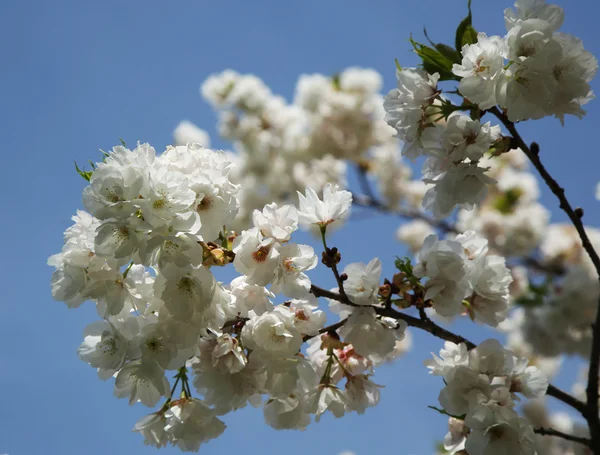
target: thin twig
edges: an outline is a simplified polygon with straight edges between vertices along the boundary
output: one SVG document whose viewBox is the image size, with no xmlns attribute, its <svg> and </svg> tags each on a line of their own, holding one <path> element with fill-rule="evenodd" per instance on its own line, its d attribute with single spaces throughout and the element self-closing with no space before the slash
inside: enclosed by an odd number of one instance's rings
<svg viewBox="0 0 600 455">
<path fill-rule="evenodd" d="M 324 333 L 334 332 L 338 329 L 340 328 L 347 322 L 348 318 L 346 317 L 336 323 L 326 327 L 320 329 L 316 335 L 306 335 L 303 337 L 303 341 L 305 342 L 319 335 L 326 334 Z"/>
<path fill-rule="evenodd" d="M 376 210 L 382 213 L 394 215 L 407 220 L 421 220 L 433 227 L 447 234 L 457 234 L 461 233 L 455 225 L 443 220 L 438 220 L 417 209 L 405 208 L 407 207 L 392 208 L 388 206 L 372 196 L 353 194 L 353 204 L 359 206 Z M 560 275 L 564 274 L 564 268 L 559 266 L 542 264 L 539 260 L 530 256 L 522 259 L 523 264 L 530 268 L 549 275 Z"/>
<path fill-rule="evenodd" d="M 500 120 L 512 136 L 516 143 L 523 151 L 535 167 L 546 184 L 559 201 L 559 206 L 568 216 L 578 233 L 584 248 L 591 260 L 600 279 L 600 258 L 589 238 L 582 221 L 582 212 L 573 208 L 565 194 L 565 190 L 560 185 L 551 175 L 542 162 L 539 155 L 539 146 L 534 143 L 529 147 L 520 135 L 515 126 L 496 106 L 488 110 Z M 600 301 L 596 314 L 595 322 L 592 326 L 593 330 L 590 362 L 586 392 L 587 404 L 583 414 L 588 423 L 592 440 L 591 447 L 595 454 L 600 455 L 600 440 L 599 397 L 600 348 Z"/>
<path fill-rule="evenodd" d="M 476 348 L 476 344 L 463 337 L 441 327 L 434 323 L 431 319 L 423 320 L 406 314 L 390 308 L 371 306 L 378 315 L 405 321 L 408 326 L 414 327 L 425 331 L 441 339 L 452 342 L 456 344 L 464 343 L 469 350 Z M 550 384 L 547 390 L 547 395 L 552 396 L 570 406 L 580 412 L 584 411 L 586 405 L 575 397 Z M 312 284 L 310 292 L 317 297 L 325 297 L 352 306 L 359 306 L 348 298 L 334 292 L 326 290 Z"/>
<path fill-rule="evenodd" d="M 537 427 L 533 429 L 535 433 L 544 436 L 552 436 L 561 438 L 570 441 L 579 443 L 588 447 L 591 447 L 591 441 L 590 439 L 567 434 L 552 428 Z"/>
</svg>

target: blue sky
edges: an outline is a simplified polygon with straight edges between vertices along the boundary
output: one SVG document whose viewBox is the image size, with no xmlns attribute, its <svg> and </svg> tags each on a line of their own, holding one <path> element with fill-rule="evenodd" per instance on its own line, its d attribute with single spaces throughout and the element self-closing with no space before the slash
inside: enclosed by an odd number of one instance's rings
<svg viewBox="0 0 600 455">
<path fill-rule="evenodd" d="M 452 43 L 456 25 L 465 14 L 466 0 L 392 1 L 306 0 L 302 2 L 184 1 L 6 1 L 0 2 L 0 52 L 4 62 L 0 71 L 1 125 L 0 144 L 4 158 L 0 181 L 3 198 L 0 237 L 3 241 L 0 270 L 3 285 L 0 322 L 0 394 L 4 411 L 0 415 L 0 452 L 15 455 L 33 454 L 90 455 L 112 453 L 145 454 L 154 452 L 129 430 L 145 409 L 112 397 L 112 382 L 103 383 L 76 355 L 84 326 L 97 318 L 91 304 L 74 311 L 51 299 L 49 288 L 51 271 L 45 260 L 62 247 L 62 234 L 76 208 L 80 208 L 83 182 L 73 169 L 73 162 L 99 158 L 97 150 L 111 148 L 121 136 L 127 143 L 150 142 L 159 150 L 170 142 L 172 130 L 181 119 L 188 119 L 210 132 L 214 145 L 227 146 L 216 139 L 214 114 L 198 95 L 198 86 L 209 74 L 228 68 L 257 74 L 276 92 L 290 99 L 298 75 L 309 72 L 332 74 L 348 66 L 371 67 L 383 73 L 386 91 L 394 86 L 394 57 L 407 67 L 417 63 L 407 40 L 412 31 L 419 38 L 424 24 L 434 40 Z M 436 404 L 441 382 L 428 375 L 421 362 L 443 342 L 413 331 L 414 350 L 392 366 L 379 369 L 375 380 L 384 386 L 381 405 L 362 416 L 352 415 L 338 421 L 328 417 L 304 432 L 277 432 L 265 426 L 260 411 L 247 409 L 228 415 L 226 434 L 201 449 L 204 454 L 244 451 L 250 453 L 333 454 L 350 449 L 360 455 L 370 453 L 431 455 L 434 440 L 443 437 L 446 421 L 425 405 Z M 559 177 L 574 204 L 584 206 L 586 223 L 600 226 L 600 215 L 593 195 L 600 163 L 595 129 L 600 122 L 599 102 L 590 103 L 585 121 L 569 118 L 563 129 L 557 120 L 538 121 L 521 127 L 526 139 L 539 141 L 546 166 Z M 361 218 L 332 239 L 349 262 L 381 257 L 390 275 L 394 256 L 404 252 L 392 238 L 398 222 L 381 216 Z M 596 56 L 600 55 L 600 42 L 597 26 L 600 6 L 596 0 L 580 0 L 576 2 L 556 1 L 567 9 L 563 31 L 577 35 Z M 510 2 L 497 0 L 474 0 L 475 28 L 496 35 L 504 32 L 502 11 Z M 465 323 L 453 327 L 478 342 L 486 338 L 486 331 Z M 554 220 L 565 220 L 551 195 L 544 189 L 542 199 L 552 210 Z M 568 388 L 572 372 L 559 377 L 559 384 Z M 326 277 L 316 280 L 330 286 Z"/>
</svg>

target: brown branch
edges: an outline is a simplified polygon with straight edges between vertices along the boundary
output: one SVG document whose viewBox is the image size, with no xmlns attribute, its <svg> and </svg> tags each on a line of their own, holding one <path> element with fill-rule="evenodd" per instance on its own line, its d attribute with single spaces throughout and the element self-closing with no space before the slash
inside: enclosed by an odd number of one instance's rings
<svg viewBox="0 0 600 455">
<path fill-rule="evenodd" d="M 392 308 L 371 306 L 378 315 L 405 321 L 408 326 L 418 328 L 431 334 L 438 338 L 458 344 L 464 343 L 469 350 L 476 348 L 476 344 L 463 337 L 452 332 L 434 323 L 431 319 L 423 320 L 398 311 Z M 547 390 L 547 395 L 552 396 L 577 410 L 582 413 L 585 409 L 586 405 L 575 397 L 550 384 Z M 341 294 L 326 290 L 311 284 L 311 293 L 317 297 L 325 297 L 354 307 L 360 306 L 350 300 L 347 296 L 343 297 Z"/>
<path fill-rule="evenodd" d="M 539 155 L 539 147 L 535 142 L 528 146 L 520 135 L 515 126 L 498 107 L 488 110 L 500 120 L 512 136 L 515 142 L 523 151 L 535 167 L 546 184 L 559 201 L 559 206 L 568 216 L 578 233 L 584 248 L 591 260 L 600 279 L 600 258 L 589 238 L 582 222 L 583 213 L 581 209 L 573 208 L 565 194 L 565 190 L 560 185 L 551 175 L 542 162 Z M 600 301 L 596 314 L 595 322 L 592 326 L 593 330 L 589 372 L 586 392 L 587 404 L 583 414 L 588 423 L 592 440 L 591 447 L 595 454 L 600 455 L 600 432 L 599 405 L 600 343 Z"/>
<path fill-rule="evenodd" d="M 353 203 L 358 206 L 373 209 L 385 214 L 395 215 L 401 218 L 409 220 L 421 220 L 433 227 L 447 234 L 457 234 L 461 233 L 455 225 L 443 220 L 438 220 L 417 209 L 413 209 L 404 207 L 396 208 L 391 208 L 377 199 L 371 196 L 353 194 Z M 523 264 L 530 268 L 549 275 L 561 275 L 565 272 L 564 268 L 554 265 L 547 265 L 542 263 L 536 258 L 529 256 L 522 259 Z"/>
<path fill-rule="evenodd" d="M 557 437 L 584 445 L 591 448 L 591 440 L 587 438 L 570 435 L 551 428 L 537 427 L 533 429 L 535 433 L 544 436 L 552 436 Z"/>
<path fill-rule="evenodd" d="M 353 203 L 359 206 L 374 209 L 383 213 L 396 215 L 402 218 L 412 220 L 416 219 L 424 221 L 430 225 L 446 233 L 450 233 L 459 234 L 460 232 L 455 226 L 443 220 L 438 220 L 417 209 L 413 209 L 405 207 L 395 208 L 396 209 L 391 208 L 377 199 L 371 196 L 353 194 Z"/>
<path fill-rule="evenodd" d="M 348 318 L 344 318 L 336 323 L 326 327 L 320 329 L 316 335 L 306 335 L 303 337 L 303 341 L 305 342 L 319 335 L 326 334 L 324 333 L 334 332 L 338 329 L 340 328 L 347 322 Z"/>
</svg>

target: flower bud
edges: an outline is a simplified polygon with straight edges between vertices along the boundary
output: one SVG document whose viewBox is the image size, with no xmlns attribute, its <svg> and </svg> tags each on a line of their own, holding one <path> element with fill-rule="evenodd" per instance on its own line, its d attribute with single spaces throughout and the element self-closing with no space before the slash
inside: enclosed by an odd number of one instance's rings
<svg viewBox="0 0 600 455">
<path fill-rule="evenodd" d="M 379 287 L 378 295 L 386 299 L 392 294 L 392 289 L 390 284 L 384 284 Z"/>
</svg>

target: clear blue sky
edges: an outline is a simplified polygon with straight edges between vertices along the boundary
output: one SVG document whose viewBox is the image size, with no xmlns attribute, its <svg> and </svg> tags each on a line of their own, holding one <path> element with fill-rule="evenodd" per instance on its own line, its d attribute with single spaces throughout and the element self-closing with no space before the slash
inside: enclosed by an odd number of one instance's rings
<svg viewBox="0 0 600 455">
<path fill-rule="evenodd" d="M 83 182 L 73 169 L 73 162 L 98 158 L 97 150 L 111 148 L 122 136 L 129 144 L 146 140 L 161 149 L 171 141 L 171 132 L 181 119 L 189 119 L 210 132 L 217 146 L 214 115 L 198 94 L 199 84 L 211 73 L 228 68 L 258 74 L 274 91 L 290 99 L 298 75 L 307 72 L 333 73 L 351 65 L 375 68 L 384 75 L 386 91 L 394 85 L 394 57 L 407 66 L 417 64 L 407 40 L 412 31 L 418 38 L 425 24 L 434 40 L 453 43 L 454 29 L 466 11 L 466 0 L 396 1 L 219 1 L 25 1 L 0 1 L 0 103 L 0 143 L 3 159 L 0 183 L 2 202 L 0 274 L 2 284 L 0 326 L 0 452 L 12 455 L 47 454 L 71 455 L 144 454 L 155 451 L 142 445 L 141 436 L 129 432 L 138 417 L 147 411 L 142 405 L 132 407 L 112 396 L 112 382 L 103 383 L 76 355 L 84 326 L 97 318 L 91 304 L 74 311 L 51 299 L 49 285 L 51 271 L 45 259 L 62 248 L 62 234 L 76 208 L 80 208 Z M 441 341 L 414 332 L 414 351 L 393 366 L 379 369 L 375 380 L 384 386 L 381 405 L 363 415 L 336 420 L 328 417 L 304 432 L 277 432 L 266 427 L 258 410 L 246 409 L 230 415 L 226 421 L 229 427 L 224 435 L 201 449 L 204 454 L 237 453 L 335 454 L 348 449 L 358 454 L 385 453 L 431 455 L 434 440 L 444 436 L 446 422 L 426 405 L 436 404 L 441 381 L 428 375 L 421 362 L 441 346 Z M 565 129 L 555 120 L 541 121 L 522 127 L 526 138 L 541 143 L 543 158 L 552 172 L 559 173 L 572 201 L 586 208 L 585 221 L 600 226 L 600 216 L 593 195 L 600 163 L 597 129 L 600 124 L 600 103 L 591 102 L 584 122 L 569 117 Z M 404 253 L 392 237 L 397 221 L 363 216 L 334 239 L 348 262 L 381 257 L 390 275 L 394 255 Z M 598 0 L 556 1 L 567 9 L 564 31 L 578 35 L 596 56 L 600 56 L 599 5 Z M 491 34 L 504 33 L 502 9 L 511 5 L 505 0 L 474 0 L 475 27 Z M 485 336 L 485 331 L 464 323 L 455 328 L 480 342 Z M 564 220 L 551 196 L 544 189 L 543 200 L 553 209 L 553 220 Z M 355 242 L 377 229 L 376 239 Z M 566 387 L 571 373 L 558 379 Z"/>
</svg>

